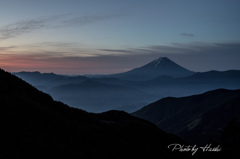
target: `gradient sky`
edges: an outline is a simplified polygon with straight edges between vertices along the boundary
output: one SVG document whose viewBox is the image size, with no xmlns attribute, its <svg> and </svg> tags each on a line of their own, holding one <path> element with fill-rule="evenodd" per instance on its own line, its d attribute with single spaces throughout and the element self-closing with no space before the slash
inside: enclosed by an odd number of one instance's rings
<svg viewBox="0 0 240 159">
<path fill-rule="evenodd" d="M 0 5 L 0 67 L 10 72 L 27 71 L 53 72 L 60 74 L 105 74 L 123 72 L 143 65 L 159 57 L 168 57 L 182 66 L 194 71 L 199 71 L 240 69 L 240 0 L 40 0 L 1 0 Z"/>
</svg>

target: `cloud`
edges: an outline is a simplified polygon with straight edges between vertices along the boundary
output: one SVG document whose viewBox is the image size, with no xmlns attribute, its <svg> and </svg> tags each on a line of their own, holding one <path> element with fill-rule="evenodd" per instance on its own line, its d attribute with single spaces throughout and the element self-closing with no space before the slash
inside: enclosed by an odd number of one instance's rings
<svg viewBox="0 0 240 159">
<path fill-rule="evenodd" d="M 132 55 L 151 54 L 155 54 L 164 55 L 166 54 L 170 56 L 174 54 L 177 55 L 197 55 L 195 54 L 204 55 L 206 54 L 211 55 L 215 54 L 214 55 L 222 53 L 226 53 L 228 52 L 232 54 L 233 53 L 239 53 L 240 49 L 240 43 L 212 43 L 197 42 L 193 43 L 189 43 L 187 44 L 181 43 L 174 43 L 170 45 L 153 45 L 136 48 L 118 49 L 98 49 L 101 51 L 109 52 L 109 54 L 116 52 L 123 53 L 128 55 Z"/>
<path fill-rule="evenodd" d="M 182 33 L 179 35 L 183 36 L 188 37 L 194 37 L 194 34 L 190 33 Z"/>
<path fill-rule="evenodd" d="M 8 25 L 0 29 L 0 33 L 1 33 L 0 39 L 6 39 L 14 37 L 22 34 L 27 33 L 42 27 L 43 23 L 40 21 L 32 20 L 30 21 L 24 21 L 13 24 Z"/>
<path fill-rule="evenodd" d="M 116 18 L 122 16 L 121 15 L 116 15 L 118 14 L 114 15 L 94 15 L 82 16 L 74 17 L 67 19 L 63 20 L 61 23 L 65 26 L 79 26 L 93 23 L 99 21 L 111 19 Z"/>
<path fill-rule="evenodd" d="M 15 37 L 24 34 L 32 32 L 39 29 L 51 29 L 56 28 L 73 27 L 85 25 L 93 23 L 99 21 L 111 19 L 116 18 L 122 16 L 120 15 L 88 15 L 82 16 L 70 14 L 64 14 L 60 15 L 56 15 L 43 17 L 34 18 L 36 19 L 23 20 L 10 24 L 4 26 L 0 28 L 0 39 L 7 39 Z"/>
<path fill-rule="evenodd" d="M 200 45 L 196 44 L 196 47 L 195 44 L 187 44 L 173 43 L 175 44 L 167 45 L 157 45 L 147 46 L 136 48 L 118 49 L 100 49 L 98 50 L 103 51 L 111 53 L 115 52 L 121 54 L 135 55 L 146 54 L 181 54 L 193 51 L 197 49 L 199 49 Z"/>
<path fill-rule="evenodd" d="M 10 24 L 4 26 L 0 28 L 0 39 L 7 39 L 11 38 L 27 33 L 40 29 L 45 28 L 49 28 L 53 27 L 52 24 L 56 22 L 65 17 L 67 16 L 65 15 L 54 15 L 56 16 L 40 17 L 34 19 L 24 20 L 23 20 Z"/>
<path fill-rule="evenodd" d="M 99 51 L 98 51 L 83 47 L 79 44 L 78 43 L 58 42 L 45 42 L 41 43 L 36 43 L 24 45 L 20 45 L 4 47 L 0 47 L 0 55 L 7 54 L 10 56 L 17 55 L 22 55 L 31 57 L 35 56 L 35 54 L 38 59 L 46 58 L 50 58 L 71 57 L 88 57 L 97 56 L 101 54 L 104 54 Z"/>
<path fill-rule="evenodd" d="M 17 48 L 17 46 L 9 46 L 7 47 L 0 47 L 0 51 L 8 51 L 12 49 Z"/>
<path fill-rule="evenodd" d="M 125 54 L 129 54 L 137 52 L 133 49 L 98 49 L 98 51 L 105 52 L 107 52 L 111 54 L 115 53 L 119 54 L 123 54 L 121 55 Z"/>
</svg>

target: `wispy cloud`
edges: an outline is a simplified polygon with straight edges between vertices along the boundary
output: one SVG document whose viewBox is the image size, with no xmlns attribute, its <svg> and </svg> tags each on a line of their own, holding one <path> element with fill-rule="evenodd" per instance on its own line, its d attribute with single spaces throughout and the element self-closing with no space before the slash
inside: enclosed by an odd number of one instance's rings
<svg viewBox="0 0 240 159">
<path fill-rule="evenodd" d="M 100 21 L 105 20 L 116 18 L 122 16 L 120 15 L 114 14 L 116 15 L 93 15 L 83 16 L 79 16 L 75 17 L 67 18 L 61 21 L 61 22 L 63 25 L 64 26 L 79 26 L 89 24 Z M 61 28 L 61 25 L 60 26 Z"/>
<path fill-rule="evenodd" d="M 68 17 L 68 15 L 53 15 L 55 16 L 40 17 L 33 19 L 24 20 L 18 21 L 14 23 L 6 25 L 0 28 L 0 39 L 6 39 L 21 35 L 27 33 L 43 28 L 51 28 L 53 27 L 55 23 L 64 18 Z"/>
<path fill-rule="evenodd" d="M 38 43 L 33 43 L 22 45 L 15 45 L 4 47 L 0 47 L 0 54 L 8 54 L 9 56 L 14 55 L 19 55 L 23 54 L 27 56 L 32 56 L 33 55 L 37 57 L 39 58 L 37 59 L 46 58 L 50 58 L 73 57 L 93 57 L 107 55 L 111 54 L 118 55 L 122 54 L 123 53 L 111 52 L 111 53 L 100 49 L 98 50 L 90 48 L 87 47 L 76 42 L 42 42 Z"/>
<path fill-rule="evenodd" d="M 10 46 L 6 47 L 0 47 L 0 51 L 8 51 L 17 47 L 18 46 Z"/>
<path fill-rule="evenodd" d="M 121 54 L 135 55 L 135 54 L 139 55 L 140 54 L 182 54 L 194 51 L 199 50 L 199 47 L 203 46 L 205 47 L 211 44 L 191 44 L 186 44 L 174 43 L 170 45 L 154 45 L 142 47 L 136 48 L 118 49 L 99 49 L 100 51 L 111 52 L 113 53 L 114 52 Z"/>
<path fill-rule="evenodd" d="M 179 35 L 183 36 L 188 37 L 194 37 L 194 34 L 190 33 L 182 33 Z"/>
<path fill-rule="evenodd" d="M 89 24 L 100 21 L 105 20 L 116 18 L 122 16 L 120 15 L 86 15 L 82 16 L 71 14 L 63 14 L 61 15 L 56 15 L 43 17 L 39 17 L 34 19 L 23 20 L 10 24 L 0 27 L 0 39 L 7 39 L 15 37 L 24 34 L 32 32 L 39 29 L 51 29 L 55 28 L 72 27 L 80 26 Z"/>
</svg>

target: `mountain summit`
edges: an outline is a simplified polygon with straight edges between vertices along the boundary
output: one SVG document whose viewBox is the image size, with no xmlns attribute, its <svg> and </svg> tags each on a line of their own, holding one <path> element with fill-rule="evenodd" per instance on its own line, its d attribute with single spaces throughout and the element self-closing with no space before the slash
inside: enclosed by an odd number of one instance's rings
<svg viewBox="0 0 240 159">
<path fill-rule="evenodd" d="M 161 76 L 167 76 L 175 78 L 182 77 L 184 77 L 192 75 L 195 72 L 188 70 L 177 64 L 168 58 L 166 57 L 161 57 L 141 67 L 131 70 L 127 72 L 116 74 L 113 75 L 113 77 L 129 80 L 148 80 Z"/>
<path fill-rule="evenodd" d="M 175 63 L 168 58 L 166 57 L 159 57 L 161 58 L 156 59 L 153 61 L 147 64 L 147 65 L 156 67 L 160 67 L 162 65 L 170 64 L 171 63 Z"/>
</svg>

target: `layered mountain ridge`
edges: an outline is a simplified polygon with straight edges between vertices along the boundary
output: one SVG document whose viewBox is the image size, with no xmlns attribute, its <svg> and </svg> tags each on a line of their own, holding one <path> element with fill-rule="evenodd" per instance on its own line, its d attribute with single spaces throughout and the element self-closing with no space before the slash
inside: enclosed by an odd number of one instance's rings
<svg viewBox="0 0 240 159">
<path fill-rule="evenodd" d="M 221 88 L 230 89 L 240 89 L 240 70 L 218 71 L 213 71 L 193 73 L 193 72 L 185 69 L 175 63 L 167 58 L 163 57 L 155 60 L 143 66 L 124 73 L 106 76 L 91 77 L 79 76 L 67 76 L 50 73 L 28 72 L 13 73 L 42 91 L 50 94 L 55 99 L 74 107 L 83 109 L 90 112 L 98 113 L 109 110 L 121 110 L 129 112 L 133 112 L 155 101 L 167 96 L 177 97 L 190 96 L 188 95 L 199 94 L 208 91 Z M 179 72 L 183 77 L 177 78 Z"/>
</svg>

